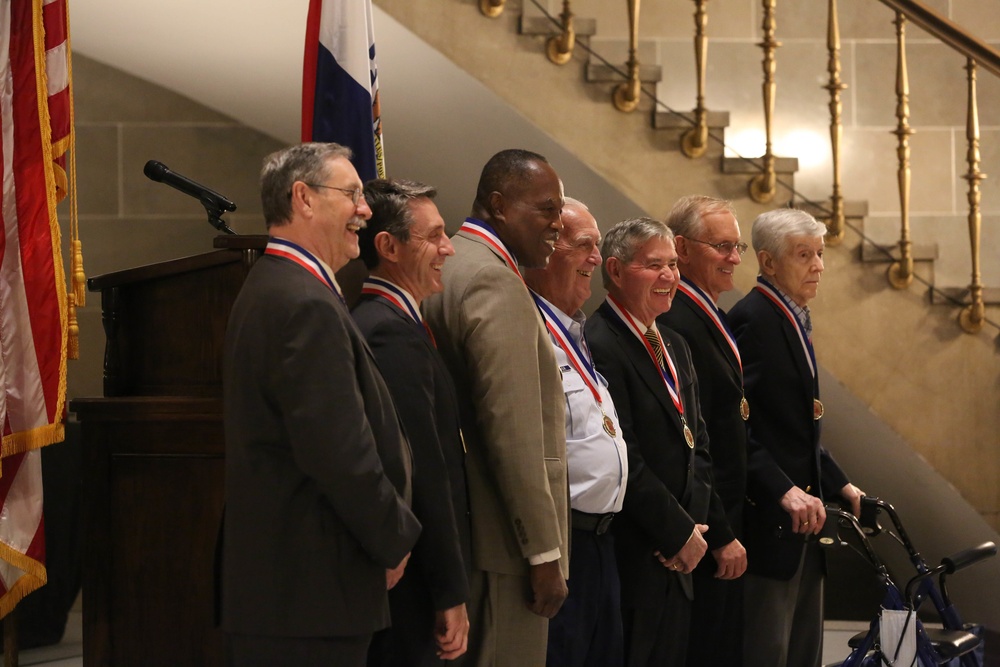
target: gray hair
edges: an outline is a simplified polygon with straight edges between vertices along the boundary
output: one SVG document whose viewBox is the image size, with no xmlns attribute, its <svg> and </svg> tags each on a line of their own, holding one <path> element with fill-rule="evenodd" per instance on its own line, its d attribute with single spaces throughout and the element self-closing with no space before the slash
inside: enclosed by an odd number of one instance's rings
<svg viewBox="0 0 1000 667">
<path fill-rule="evenodd" d="M 675 203 L 667 217 L 666 223 L 675 235 L 691 238 L 703 235 L 704 229 L 703 216 L 720 213 L 729 213 L 736 219 L 736 213 L 730 201 L 702 195 L 689 195 L 681 198 Z"/>
<path fill-rule="evenodd" d="M 602 265 L 603 286 L 607 288 L 611 283 L 607 268 L 607 259 L 614 257 L 620 262 L 627 263 L 631 261 L 638 250 L 651 239 L 658 238 L 673 241 L 675 235 L 664 222 L 648 217 L 638 217 L 622 221 L 614 225 L 605 236 L 601 251 L 605 261 Z"/>
<path fill-rule="evenodd" d="M 826 234 L 826 226 L 818 221 L 810 214 L 802 210 L 783 208 L 762 213 L 753 222 L 751 234 L 752 242 L 755 252 L 766 251 L 773 257 L 780 257 L 786 252 L 788 239 L 793 236 L 820 237 Z"/>
<path fill-rule="evenodd" d="M 297 181 L 308 183 L 321 183 L 329 177 L 329 162 L 336 158 L 351 159 L 352 153 L 350 149 L 335 143 L 326 143 L 312 142 L 289 147 L 270 154 L 264 159 L 260 179 L 261 199 L 264 218 L 268 228 L 283 225 L 291 221 L 292 210 L 291 203 L 291 187 Z"/>
<path fill-rule="evenodd" d="M 409 241 L 413 218 L 410 204 L 415 200 L 422 198 L 432 199 L 437 193 L 436 188 L 419 182 L 401 179 L 373 179 L 364 185 L 364 197 L 372 211 L 372 217 L 367 221 L 367 226 L 359 231 L 360 256 L 366 266 L 370 270 L 378 266 L 380 259 L 374 243 L 375 236 L 383 230 L 404 243 Z"/>
</svg>

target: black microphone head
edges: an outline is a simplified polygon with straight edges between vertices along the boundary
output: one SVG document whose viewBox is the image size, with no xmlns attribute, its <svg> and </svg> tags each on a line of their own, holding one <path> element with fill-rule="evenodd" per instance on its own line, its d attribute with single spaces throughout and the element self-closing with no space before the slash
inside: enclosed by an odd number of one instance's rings
<svg viewBox="0 0 1000 667">
<path fill-rule="evenodd" d="M 161 162 L 154 160 L 149 160 L 144 167 L 143 172 L 146 177 L 157 182 L 161 182 L 164 176 L 169 172 L 169 168 Z"/>
</svg>

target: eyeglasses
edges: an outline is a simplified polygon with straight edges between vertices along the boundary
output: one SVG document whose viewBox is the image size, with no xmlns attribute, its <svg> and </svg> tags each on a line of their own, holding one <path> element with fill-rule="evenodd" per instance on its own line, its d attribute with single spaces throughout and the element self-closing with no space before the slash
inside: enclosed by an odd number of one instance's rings
<svg viewBox="0 0 1000 667">
<path fill-rule="evenodd" d="M 729 256 L 735 248 L 739 255 L 743 255 L 748 250 L 748 244 L 741 242 L 737 243 L 729 242 L 711 243 L 693 238 L 685 237 L 689 240 L 709 246 L 716 250 L 721 256 Z"/>
<path fill-rule="evenodd" d="M 310 187 L 337 190 L 352 198 L 352 204 L 356 207 L 363 195 L 363 188 L 343 188 L 318 184 L 306 183 L 306 185 Z"/>
</svg>

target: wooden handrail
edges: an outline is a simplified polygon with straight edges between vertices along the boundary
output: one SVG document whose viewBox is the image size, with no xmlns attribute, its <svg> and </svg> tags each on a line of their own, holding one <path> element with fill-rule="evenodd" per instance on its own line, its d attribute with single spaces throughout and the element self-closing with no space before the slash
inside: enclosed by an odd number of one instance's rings
<svg viewBox="0 0 1000 667">
<path fill-rule="evenodd" d="M 961 27 L 916 0 L 879 0 L 883 4 L 905 15 L 908 20 L 951 47 L 966 57 L 974 60 L 980 68 L 987 70 L 1000 78 L 1000 52 L 984 42 L 969 34 Z"/>
</svg>

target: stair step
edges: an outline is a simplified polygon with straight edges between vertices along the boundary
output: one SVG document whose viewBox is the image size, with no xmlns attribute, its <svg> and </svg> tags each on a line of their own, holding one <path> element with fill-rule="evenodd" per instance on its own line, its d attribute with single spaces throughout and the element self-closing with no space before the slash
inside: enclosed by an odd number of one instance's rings
<svg viewBox="0 0 1000 667">
<path fill-rule="evenodd" d="M 861 261 L 869 263 L 889 263 L 900 260 L 900 252 L 898 244 L 891 245 L 876 244 L 866 241 L 861 245 Z M 921 244 L 913 243 L 911 247 L 911 255 L 915 261 L 935 261 L 938 257 L 938 244 Z"/>
<path fill-rule="evenodd" d="M 723 157 L 722 164 L 722 172 L 726 174 L 757 174 L 762 172 L 763 166 L 762 158 L 752 158 L 730 157 Z M 798 159 L 793 157 L 775 157 L 775 169 L 776 173 L 791 174 L 798 171 Z"/>
<path fill-rule="evenodd" d="M 654 129 L 688 129 L 696 125 L 696 118 L 694 112 L 680 112 L 658 111 L 654 113 L 653 123 Z M 730 116 L 728 111 L 708 111 L 706 120 L 709 129 L 723 129 L 729 126 Z"/>
<path fill-rule="evenodd" d="M 588 63 L 586 70 L 586 81 L 591 83 L 624 82 L 628 76 L 617 71 L 626 72 L 628 67 L 624 64 L 615 67 L 599 63 Z M 658 65 L 646 65 L 640 64 L 639 71 L 639 78 L 642 83 L 656 83 L 662 80 L 662 67 Z"/>
<path fill-rule="evenodd" d="M 965 287 L 935 287 L 935 289 L 930 291 L 930 299 L 932 304 L 942 304 L 951 305 L 957 302 L 967 305 L 971 303 L 969 290 L 967 286 Z M 983 300 L 986 305 L 996 305 L 1000 304 L 1000 288 L 996 287 L 983 287 Z"/>
<path fill-rule="evenodd" d="M 522 14 L 520 24 L 520 34 L 527 35 L 548 35 L 559 34 L 561 31 L 560 27 L 545 16 L 526 16 Z M 582 18 L 574 16 L 573 21 L 574 31 L 577 37 L 589 37 L 595 35 L 597 31 L 596 18 Z"/>
<path fill-rule="evenodd" d="M 794 204 L 794 207 L 809 213 L 819 220 L 827 218 L 832 208 L 830 200 L 820 202 L 812 201 L 803 201 Z M 864 200 L 848 200 L 842 202 L 845 218 L 851 220 L 862 220 L 867 217 L 869 210 L 868 202 Z"/>
</svg>

